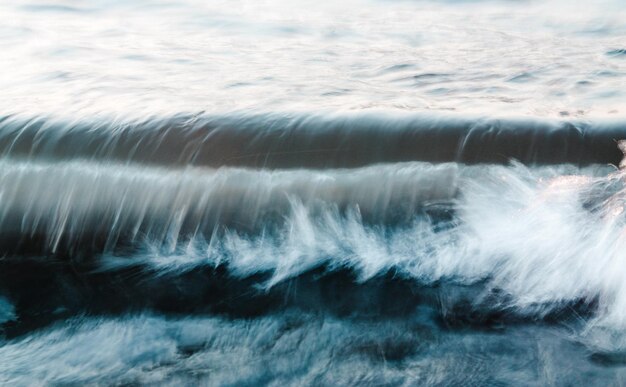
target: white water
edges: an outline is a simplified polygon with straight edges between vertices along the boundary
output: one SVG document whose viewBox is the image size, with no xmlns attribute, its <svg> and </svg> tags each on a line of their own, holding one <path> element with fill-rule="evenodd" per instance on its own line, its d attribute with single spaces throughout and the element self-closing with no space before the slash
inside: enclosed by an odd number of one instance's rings
<svg viewBox="0 0 626 387">
<path fill-rule="evenodd" d="M 49 237 L 45 250 L 54 252 L 60 236 L 88 233 L 96 227 L 108 231 L 109 248 L 115 248 L 116 238 L 129 233 L 140 242 L 156 245 L 163 258 L 146 254 L 147 263 L 168 266 L 182 264 L 169 254 L 180 252 L 189 263 L 227 261 L 239 275 L 275 269 L 273 283 L 298 274 L 327 260 L 331 266 L 355 268 L 364 280 L 394 267 L 421 281 L 433 282 L 446 277 L 468 282 L 489 278 L 491 285 L 513 296 L 513 306 L 524 313 L 537 313 L 577 299 L 600 298 L 600 313 L 618 325 L 626 324 L 626 272 L 622 267 L 624 256 L 624 176 L 612 167 L 549 167 L 529 169 L 520 165 L 463 167 L 453 164 L 412 163 L 374 166 L 355 170 L 297 171 L 265 171 L 192 168 L 181 171 L 78 163 L 44 164 L 5 161 L 2 166 L 0 204 L 5 220 L 8 213 L 21 217 L 19 223 L 3 221 L 4 233 L 17 227 L 20 234 L 28 235 L 38 230 Z M 417 217 L 412 226 L 403 226 L 388 233 L 384 228 L 388 214 L 408 214 L 435 204 L 447 204 L 455 213 L 454 227 L 436 232 L 429 218 Z M 225 235 L 214 235 L 214 228 L 227 213 L 234 219 Z M 238 223 L 245 228 L 268 228 L 258 236 L 237 233 Z M 363 224 L 360 214 L 369 214 L 374 224 Z M 123 261 L 136 263 L 140 256 Z M 278 219 L 278 227 L 267 221 Z M 180 229 L 187 222 L 187 232 Z"/>
<path fill-rule="evenodd" d="M 433 283 L 443 279 L 464 284 L 487 280 L 486 296 L 492 288 L 504 291 L 502 304 L 489 305 L 488 308 L 511 308 L 515 313 L 538 317 L 579 300 L 598 303 L 597 317 L 589 324 L 606 326 L 618 330 L 626 328 L 626 270 L 625 266 L 626 220 L 623 209 L 626 192 L 621 171 L 598 177 L 598 169 L 566 174 L 555 169 L 532 170 L 519 166 L 476 168 L 466 173 L 464 181 L 460 182 L 460 199 L 453 204 L 457 212 L 456 226 L 436 233 L 429 222 L 419 218 L 412 226 L 387 233 L 377 226 L 364 225 L 354 211 L 343 217 L 331 209 L 318 217 L 312 217 L 305 206 L 295 200 L 287 223 L 277 237 L 246 237 L 233 232 L 206 245 L 192 243 L 183 252 L 184 259 L 156 254 L 146 256 L 147 263 L 163 270 L 181 270 L 187 265 L 228 263 L 229 267 L 242 277 L 260 271 L 275 270 L 270 285 L 324 263 L 334 267 L 350 267 L 357 271 L 363 281 L 392 268 L 423 283 Z M 623 345 L 620 340 L 607 344 L 620 349 Z"/>
<path fill-rule="evenodd" d="M 37 229 L 50 237 L 44 251 L 54 251 L 61 235 L 86 234 L 94 222 L 109 232 L 107 248 L 113 249 L 118 237 L 131 234 L 142 250 L 130 257 L 118 257 L 107 252 L 102 259 L 103 271 L 136 264 L 152 266 L 158 274 L 187 271 L 199 266 L 228 265 L 229 271 L 242 278 L 258 272 L 274 271 L 267 287 L 321 265 L 355 270 L 362 282 L 393 269 L 425 285 L 444 280 L 467 285 L 486 280 L 485 296 L 495 289 L 503 292 L 498 303 L 486 307 L 493 309 L 508 308 L 518 315 L 538 317 L 578 301 L 597 303 L 596 317 L 588 323 L 619 330 L 626 326 L 625 220 L 622 206 L 626 197 L 623 173 L 609 166 L 580 169 L 568 166 L 529 168 L 520 165 L 463 167 L 453 164 L 436 165 L 413 163 L 374 166 L 356 170 L 296 171 L 264 171 L 198 168 L 174 171 L 155 168 L 121 167 L 70 163 L 50 164 L 4 162 L 3 167 L 1 204 L 3 212 L 21 216 L 20 234 L 27 235 Z M 439 204 L 454 211 L 452 225 L 441 230 L 428 218 L 414 211 Z M 216 233 L 221 211 L 234 213 L 235 221 L 223 232 Z M 399 225 L 388 228 L 389 214 L 399 213 L 406 214 Z M 256 223 L 257 229 L 251 234 L 237 231 L 242 225 L 246 230 Z M 5 232 L 18 225 L 4 221 Z M 370 214 L 370 221 L 363 223 L 361 214 Z M 621 348 L 620 340 L 609 344 Z M 481 306 L 481 296 L 473 301 Z M 185 221 L 188 232 L 180 229 Z"/>
</svg>

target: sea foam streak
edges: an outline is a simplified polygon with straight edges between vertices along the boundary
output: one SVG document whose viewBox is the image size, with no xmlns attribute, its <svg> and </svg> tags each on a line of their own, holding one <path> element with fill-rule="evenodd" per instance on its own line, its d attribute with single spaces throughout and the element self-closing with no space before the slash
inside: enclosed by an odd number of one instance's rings
<svg viewBox="0 0 626 387">
<path fill-rule="evenodd" d="M 324 317 L 315 314 L 286 312 L 250 320 L 232 320 L 214 317 L 199 317 L 179 319 L 145 315 L 98 319 L 76 319 L 45 332 L 35 332 L 31 337 L 13 341 L 0 348 L 0 382 L 24 385 L 41 383 L 61 384 L 68 383 L 92 384 L 125 383 L 176 385 L 192 382 L 216 385 L 266 384 L 271 383 L 340 385 L 402 383 L 445 384 L 449 383 L 485 385 L 493 382 L 539 384 L 556 380 L 572 384 L 589 374 L 596 375 L 597 380 L 608 383 L 620 373 L 613 368 L 604 369 L 590 361 L 553 330 L 543 331 L 528 327 L 510 331 L 505 335 L 479 331 L 469 335 L 461 335 L 436 329 L 419 315 L 382 321 Z M 519 364 L 524 364 L 526 372 L 520 371 Z"/>
</svg>

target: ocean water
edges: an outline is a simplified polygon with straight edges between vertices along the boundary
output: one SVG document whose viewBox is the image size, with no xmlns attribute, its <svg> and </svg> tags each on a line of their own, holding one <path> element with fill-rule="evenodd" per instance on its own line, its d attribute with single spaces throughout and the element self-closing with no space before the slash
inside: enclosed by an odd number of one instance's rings
<svg viewBox="0 0 626 387">
<path fill-rule="evenodd" d="M 3 1 L 0 15 L 0 385 L 416 385 L 433 386 L 582 385 L 626 385 L 626 172 L 621 168 L 626 137 L 626 4 L 621 0 L 458 0 L 234 1 Z"/>
</svg>

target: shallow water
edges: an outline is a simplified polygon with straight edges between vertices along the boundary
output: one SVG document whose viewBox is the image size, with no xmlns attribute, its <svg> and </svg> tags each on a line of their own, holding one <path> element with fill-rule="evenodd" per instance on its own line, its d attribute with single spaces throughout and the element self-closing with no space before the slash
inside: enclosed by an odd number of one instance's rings
<svg viewBox="0 0 626 387">
<path fill-rule="evenodd" d="M 622 1 L 463 1 L 229 2 L 65 1 L 0 3 L 0 256 L 0 385 L 619 385 L 626 383 L 626 232 L 626 178 L 617 141 L 626 138 L 626 7 Z"/>
<path fill-rule="evenodd" d="M 76 114 L 114 114 L 138 116 L 202 111 L 216 113 L 253 109 L 259 111 L 365 110 L 370 109 L 559 117 L 624 116 L 624 106 L 626 13 L 622 0 L 578 1 L 391 1 L 293 2 L 276 0 L 267 2 L 207 2 L 190 0 L 177 2 L 109 1 L 80 2 L 59 0 L 48 2 L 4 2 L 0 7 L 4 22 L 0 31 L 2 114 L 22 114 L 53 113 L 76 118 Z"/>
</svg>

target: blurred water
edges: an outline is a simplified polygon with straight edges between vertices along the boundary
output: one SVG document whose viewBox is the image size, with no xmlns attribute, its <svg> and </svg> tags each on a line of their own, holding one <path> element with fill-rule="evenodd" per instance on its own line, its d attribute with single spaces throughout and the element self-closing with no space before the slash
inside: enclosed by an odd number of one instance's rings
<svg viewBox="0 0 626 387">
<path fill-rule="evenodd" d="M 53 2 L 21 1 L 1 3 L 0 52 L 0 88 L 3 92 L 0 108 L 1 114 L 29 114 L 52 113 L 72 117 L 102 113 L 136 117 L 184 112 L 275 111 L 360 110 L 372 109 L 421 111 L 428 110 L 478 114 L 550 116 L 625 116 L 626 61 L 623 54 L 626 38 L 626 8 L 621 0 L 581 1 L 389 1 L 353 0 L 337 2 L 243 1 L 91 1 L 60 0 Z"/>
<path fill-rule="evenodd" d="M 2 2 L 0 11 L 0 385 L 623 385 L 626 381 L 626 231 L 626 173 L 619 168 L 626 131 L 626 4 L 621 0 L 575 1 L 496 0 L 196 1 L 55 0 Z"/>
</svg>

